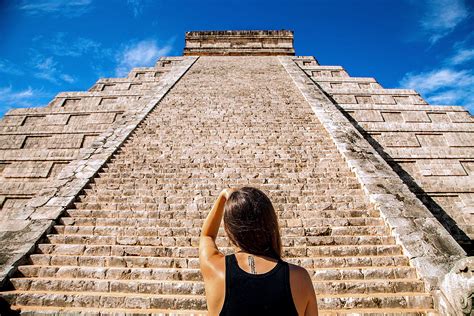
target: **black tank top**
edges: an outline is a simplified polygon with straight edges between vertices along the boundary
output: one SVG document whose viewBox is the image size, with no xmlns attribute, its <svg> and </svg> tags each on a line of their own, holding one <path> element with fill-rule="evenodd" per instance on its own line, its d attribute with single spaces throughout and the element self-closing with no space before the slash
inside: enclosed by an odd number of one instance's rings
<svg viewBox="0 0 474 316">
<path fill-rule="evenodd" d="M 234 253 L 225 257 L 226 274 L 225 279 L 226 289 L 223 307 L 220 313 L 221 316 L 246 315 L 286 315 L 284 316 L 298 315 L 291 293 L 288 263 L 281 260 L 278 261 L 276 266 L 271 270 L 262 274 L 251 274 L 246 272 L 238 266 L 237 260 Z"/>
</svg>

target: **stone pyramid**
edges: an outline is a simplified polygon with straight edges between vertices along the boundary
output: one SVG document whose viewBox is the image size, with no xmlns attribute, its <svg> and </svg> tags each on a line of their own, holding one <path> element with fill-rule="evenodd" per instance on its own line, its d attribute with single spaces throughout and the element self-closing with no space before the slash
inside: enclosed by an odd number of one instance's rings
<svg viewBox="0 0 474 316">
<path fill-rule="evenodd" d="M 206 314 L 205 292 L 199 269 L 197 245 L 201 225 L 221 188 L 249 185 L 263 189 L 274 202 L 281 226 L 285 260 L 304 266 L 312 275 L 321 315 L 469 315 L 472 308 L 473 282 L 472 238 L 474 234 L 474 118 L 462 107 L 430 106 L 413 90 L 385 89 L 373 78 L 350 77 L 341 66 L 321 66 L 314 57 L 294 56 L 292 31 L 213 31 L 186 33 L 184 56 L 161 58 L 153 68 L 134 68 L 126 78 L 100 79 L 89 91 L 60 93 L 47 107 L 10 110 L 0 122 L 0 245 L 1 315 L 149 315 Z M 217 242 L 227 254 L 232 248 L 222 231 Z"/>
</svg>

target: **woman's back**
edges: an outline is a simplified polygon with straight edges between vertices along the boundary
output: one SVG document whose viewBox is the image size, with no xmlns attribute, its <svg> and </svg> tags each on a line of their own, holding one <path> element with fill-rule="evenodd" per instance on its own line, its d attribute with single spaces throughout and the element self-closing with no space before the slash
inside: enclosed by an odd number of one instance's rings
<svg viewBox="0 0 474 316">
<path fill-rule="evenodd" d="M 223 315 L 227 316 L 234 315 L 299 315 L 294 304 L 291 292 L 290 283 L 289 264 L 281 260 L 262 262 L 258 265 L 263 267 L 264 273 L 257 273 L 255 265 L 250 262 L 247 267 L 251 272 L 246 271 L 240 267 L 236 255 L 232 254 L 225 257 L 225 297 L 222 309 L 219 315 Z M 269 271 L 267 268 L 274 265 Z"/>
<path fill-rule="evenodd" d="M 203 225 L 201 232 L 199 248 L 200 265 L 205 287 L 209 315 L 318 315 L 315 293 L 311 279 L 307 271 L 301 267 L 289 264 L 281 260 L 281 242 L 276 214 L 270 201 L 264 193 L 256 188 L 246 187 L 237 190 L 223 190 L 219 196 Z M 226 256 L 217 248 L 216 239 L 223 216 L 226 234 L 236 249 L 236 255 Z"/>
</svg>

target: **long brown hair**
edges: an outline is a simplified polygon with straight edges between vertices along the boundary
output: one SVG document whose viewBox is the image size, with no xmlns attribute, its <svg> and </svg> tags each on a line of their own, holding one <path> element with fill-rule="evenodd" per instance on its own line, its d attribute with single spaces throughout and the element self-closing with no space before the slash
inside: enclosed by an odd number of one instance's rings
<svg viewBox="0 0 474 316">
<path fill-rule="evenodd" d="M 279 227 L 277 217 L 271 201 L 261 190 L 251 187 L 243 187 L 232 192 L 225 204 L 224 211 L 224 227 L 228 236 L 233 243 L 244 251 L 256 255 L 263 255 L 277 259 L 281 259 L 281 241 Z"/>
</svg>

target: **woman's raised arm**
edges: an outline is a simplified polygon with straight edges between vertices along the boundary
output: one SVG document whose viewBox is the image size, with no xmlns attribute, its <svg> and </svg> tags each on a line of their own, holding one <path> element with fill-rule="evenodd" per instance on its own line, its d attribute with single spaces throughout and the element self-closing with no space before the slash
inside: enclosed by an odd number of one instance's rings
<svg viewBox="0 0 474 316">
<path fill-rule="evenodd" d="M 219 195 L 213 207 L 205 220 L 203 225 L 201 231 L 199 246 L 199 255 L 201 267 L 206 266 L 209 262 L 215 256 L 220 257 L 224 255 L 219 251 L 215 241 L 217 237 L 218 232 L 223 216 L 225 203 L 229 197 L 232 192 L 232 189 L 224 189 Z"/>
</svg>

